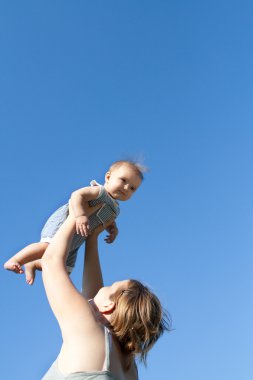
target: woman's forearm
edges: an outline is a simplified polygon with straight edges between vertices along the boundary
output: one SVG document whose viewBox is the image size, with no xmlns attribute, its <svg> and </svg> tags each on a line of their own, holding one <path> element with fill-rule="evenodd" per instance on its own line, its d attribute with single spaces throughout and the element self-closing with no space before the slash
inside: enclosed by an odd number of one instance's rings
<svg viewBox="0 0 253 380">
<path fill-rule="evenodd" d="M 98 237 L 95 231 L 94 233 L 87 238 L 85 247 L 84 268 L 83 272 L 82 291 L 83 295 L 86 299 L 90 299 L 94 297 L 97 293 L 100 288 L 103 287 L 103 281 L 102 274 L 99 257 L 98 248 Z"/>
<path fill-rule="evenodd" d="M 45 289 L 49 303 L 58 321 L 62 331 L 62 335 L 66 338 L 66 336 L 73 338 L 73 331 L 77 331 L 80 320 L 89 318 L 91 310 L 88 304 L 74 285 L 70 279 L 66 269 L 65 262 L 66 256 L 68 252 L 70 243 L 75 230 L 75 219 L 70 215 L 57 232 L 48 247 L 42 259 L 42 276 Z"/>
</svg>

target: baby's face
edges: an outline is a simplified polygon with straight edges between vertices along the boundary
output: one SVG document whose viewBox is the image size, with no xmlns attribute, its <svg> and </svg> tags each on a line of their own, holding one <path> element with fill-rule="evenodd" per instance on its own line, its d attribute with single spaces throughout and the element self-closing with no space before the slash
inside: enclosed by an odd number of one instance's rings
<svg viewBox="0 0 253 380">
<path fill-rule="evenodd" d="M 105 180 L 105 188 L 110 195 L 115 199 L 123 201 L 129 200 L 133 194 L 139 187 L 142 181 L 140 177 L 136 172 L 129 164 L 123 164 L 117 167 L 106 173 Z"/>
</svg>

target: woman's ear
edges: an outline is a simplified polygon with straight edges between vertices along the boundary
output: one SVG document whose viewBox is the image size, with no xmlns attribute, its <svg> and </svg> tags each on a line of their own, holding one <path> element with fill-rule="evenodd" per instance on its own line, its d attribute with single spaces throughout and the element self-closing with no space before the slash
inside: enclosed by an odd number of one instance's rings
<svg viewBox="0 0 253 380">
<path fill-rule="evenodd" d="M 104 304 L 99 307 L 99 311 L 104 314 L 108 314 L 112 313 L 113 309 L 114 311 L 115 306 L 115 302 L 109 299 L 108 300 L 104 302 Z"/>
</svg>

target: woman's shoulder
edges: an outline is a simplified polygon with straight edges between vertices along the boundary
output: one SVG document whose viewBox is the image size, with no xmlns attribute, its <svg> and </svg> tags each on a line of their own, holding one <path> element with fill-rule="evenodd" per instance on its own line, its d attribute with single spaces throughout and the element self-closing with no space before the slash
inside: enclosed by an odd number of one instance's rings
<svg viewBox="0 0 253 380">
<path fill-rule="evenodd" d="M 134 359 L 128 357 L 130 356 L 123 353 L 122 353 L 121 349 L 116 337 L 113 337 L 112 342 L 110 356 L 110 369 L 114 377 L 118 380 L 138 380 L 138 372 L 136 364 Z M 129 362 L 130 360 L 130 364 L 129 366 Z"/>
</svg>

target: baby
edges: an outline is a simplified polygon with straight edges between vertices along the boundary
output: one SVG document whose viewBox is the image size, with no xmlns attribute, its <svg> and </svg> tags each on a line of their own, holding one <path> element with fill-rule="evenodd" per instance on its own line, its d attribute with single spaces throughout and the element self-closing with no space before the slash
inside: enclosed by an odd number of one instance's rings
<svg viewBox="0 0 253 380">
<path fill-rule="evenodd" d="M 117 201 L 125 201 L 129 200 L 140 185 L 143 179 L 144 168 L 139 164 L 132 161 L 116 161 L 110 166 L 109 170 L 105 175 L 105 182 L 104 186 L 100 185 L 94 180 L 90 183 L 92 186 L 85 187 L 73 192 L 71 196 L 70 203 L 73 210 L 76 221 L 76 232 L 72 240 L 66 262 L 66 268 L 70 274 L 75 264 L 78 249 L 84 243 L 86 238 L 98 225 L 105 224 L 110 220 L 116 219 L 119 214 L 119 206 Z M 27 246 L 12 257 L 4 264 L 4 268 L 19 274 L 24 273 L 22 265 L 29 263 L 26 267 L 26 280 L 29 285 L 33 284 L 35 275 L 36 261 L 42 257 L 47 247 L 51 240 L 68 216 L 69 210 L 69 203 L 64 205 L 57 210 L 50 216 L 42 230 L 40 242 L 34 243 Z M 108 243 L 112 243 L 117 235 L 118 231 L 115 221 L 107 228 L 108 234 L 105 240 Z M 96 211 L 87 217 L 87 209 L 93 207 Z M 98 210 L 99 204 L 101 206 Z"/>
</svg>

